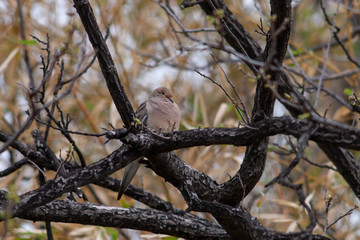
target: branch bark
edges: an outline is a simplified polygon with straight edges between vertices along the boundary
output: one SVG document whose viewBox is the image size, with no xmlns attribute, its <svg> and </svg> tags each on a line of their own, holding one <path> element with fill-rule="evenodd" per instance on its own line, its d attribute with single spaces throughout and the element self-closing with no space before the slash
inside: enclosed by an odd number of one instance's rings
<svg viewBox="0 0 360 240">
<path fill-rule="evenodd" d="M 15 217 L 23 214 L 35 208 L 43 205 L 52 201 L 63 194 L 71 191 L 79 187 L 89 184 L 107 176 L 122 168 L 132 161 L 140 156 L 137 150 L 129 150 L 127 146 L 124 145 L 105 158 L 84 168 L 78 169 L 68 174 L 68 176 L 61 176 L 53 180 L 49 180 L 43 185 L 37 189 L 26 193 L 21 196 L 18 204 L 16 204 L 11 200 L 5 201 L 1 206 L 2 209 L 7 213 L 1 216 L 0 220 L 4 220 L 4 218 Z"/>
<path fill-rule="evenodd" d="M 271 13 L 273 19 L 264 53 L 221 0 L 200 1 L 200 5 L 207 14 L 216 17 L 221 16 L 217 30 L 233 48 L 252 59 L 263 60 L 266 64 L 262 69 L 244 60 L 254 72 L 262 77 L 258 80 L 252 115 L 252 128 L 234 129 L 204 129 L 172 133 L 168 139 L 158 138 L 152 134 L 134 129 L 125 137 L 120 138 L 126 143 L 107 157 L 87 167 L 76 169 L 69 174 L 49 181 L 39 188 L 21 196 L 19 205 L 7 199 L 1 206 L 11 216 L 27 217 L 32 220 L 67 221 L 78 221 L 84 224 L 95 224 L 82 210 L 87 209 L 99 225 L 106 224 L 111 226 L 136 228 L 134 219 L 123 219 L 129 222 L 129 226 L 119 220 L 118 216 L 124 217 L 132 211 L 116 209 L 100 208 L 92 204 L 69 203 L 62 201 L 52 201 L 63 194 L 81 186 L 98 181 L 105 186 L 110 174 L 125 166 L 131 161 L 142 155 L 147 156 L 153 170 L 180 190 L 187 184 L 191 186 L 203 205 L 193 206 L 195 210 L 212 213 L 228 234 L 235 238 L 240 236 L 244 239 L 264 239 L 268 238 L 287 239 L 295 236 L 299 237 L 302 233 L 290 235 L 271 234 L 255 219 L 241 208 L 233 208 L 251 191 L 262 175 L 267 154 L 268 138 L 272 134 L 286 133 L 297 137 L 301 135 L 302 126 L 313 119 L 299 120 L 290 117 L 278 118 L 271 118 L 275 99 L 274 90 L 267 85 L 269 82 L 276 85 L 276 89 L 282 96 L 291 91 L 288 80 L 280 71 L 288 43 L 291 26 L 291 1 L 271 1 Z M 230 144 L 248 146 L 243 164 L 237 174 L 229 181 L 220 185 L 204 174 L 192 168 L 174 154 L 168 151 L 187 147 L 214 144 Z M 88 1 L 73 0 L 96 53 L 110 93 L 126 127 L 130 127 L 133 117 L 133 111 L 124 91 L 107 47 L 95 19 Z M 347 150 L 343 150 L 338 146 L 359 149 L 358 131 L 349 131 L 345 134 L 328 126 L 320 126 L 310 136 L 334 162 L 349 183 L 359 198 L 360 188 L 359 167 L 354 158 Z M 176 230 L 176 223 L 166 222 L 162 225 L 155 221 L 156 216 L 165 217 L 166 213 L 152 210 L 136 210 L 138 214 L 155 214 L 149 217 L 149 226 L 142 222 L 142 226 L 138 228 L 154 232 L 162 232 L 161 227 L 170 225 L 169 234 L 190 238 L 185 232 L 194 230 L 191 225 L 181 225 L 185 228 Z M 55 170 L 58 163 L 51 162 L 41 153 L 30 150 L 19 141 L 14 141 L 11 146 L 21 150 L 24 156 L 35 159 L 41 164 Z M 217 224 L 207 225 L 203 223 L 201 235 L 216 238 L 229 237 Z M 186 221 L 185 215 L 171 215 L 173 221 Z M 157 208 L 171 209 L 172 213 L 177 211 L 161 203 L 152 205 Z M 0 138 L 9 138 L 0 132 Z M 215 236 L 206 227 L 213 228 Z M 225 12 L 224 17 L 218 12 L 222 10 Z M 103 216 L 112 217 L 111 221 Z M 313 240 L 318 237 L 312 235 Z M 327 145 L 331 141 L 333 145 Z"/>
<path fill-rule="evenodd" d="M 120 228 L 128 228 L 172 235 L 188 239 L 231 239 L 229 235 L 219 225 L 203 219 L 189 213 L 185 213 L 181 215 L 168 212 L 146 209 L 133 208 L 128 209 L 117 207 L 109 207 L 88 203 L 79 203 L 72 201 L 62 201 L 56 200 L 30 211 L 26 212 L 19 217 L 33 221 L 49 221 L 81 224 Z"/>
<path fill-rule="evenodd" d="M 225 9 L 224 19 L 219 23 L 225 25 L 217 28 L 219 34 L 225 38 L 230 46 L 241 53 L 250 56 L 255 56 L 256 60 L 261 53 L 256 42 L 251 38 L 228 9 L 223 1 L 217 0 L 215 1 L 200 1 L 200 5 L 206 14 L 215 17 L 217 10 Z M 267 40 L 267 44 L 264 53 L 264 62 L 270 59 L 275 60 L 272 64 L 276 67 L 280 66 L 286 52 L 287 42 L 290 33 L 291 11 L 290 0 L 286 1 L 271 1 L 271 15 L 276 17 L 271 26 Z M 264 156 L 265 152 L 260 150 L 252 151 L 250 146 L 246 152 L 243 165 L 237 175 L 228 182 L 227 181 L 229 192 L 234 192 L 238 194 L 237 198 L 242 198 L 244 191 L 246 195 L 258 181 L 257 176 L 261 175 L 265 161 Z M 356 196 L 360 199 L 360 193 L 358 187 L 360 184 L 360 172 L 356 169 L 359 169 L 360 165 L 348 150 L 339 148 L 342 145 L 331 145 L 322 143 L 319 141 L 318 145 L 322 149 L 337 168 L 345 170 L 342 175 L 354 192 Z M 271 117 L 274 97 L 269 88 L 265 87 L 265 81 L 259 79 L 257 87 L 252 117 L 259 120 L 263 119 L 263 115 Z M 293 95 L 294 88 L 290 87 L 291 85 L 287 76 L 283 73 L 270 69 L 266 74 L 270 74 L 272 80 L 280 78 L 275 86 L 277 91 L 283 98 Z M 294 117 L 306 112 L 295 108 L 290 105 L 284 105 Z M 247 190 L 237 189 L 239 191 L 231 191 L 241 186 L 238 179 L 241 179 L 246 182 L 253 182 L 249 185 L 245 186 Z M 265 149 L 267 146 L 267 142 L 259 142 L 253 145 L 253 149 Z M 279 36 L 272 36 L 271 33 L 275 33 L 280 28 L 285 27 Z M 258 72 L 258 68 L 246 62 L 256 75 Z M 358 138 L 358 134 L 352 134 L 354 140 Z M 238 36 L 239 41 L 234 41 L 233 36 Z M 245 48 L 239 48 L 239 43 L 242 43 Z M 227 25 L 237 26 L 230 29 Z M 237 201 L 231 202 L 228 204 L 236 204 Z M 246 181 L 242 179 L 242 175 L 246 177 Z M 183 4 L 184 7 L 192 5 Z M 250 54 L 245 54 L 246 50 Z M 336 137 L 332 139 L 336 141 Z M 350 146 L 342 146 L 346 148 Z M 301 105 L 301 102 L 297 104 Z"/>
<path fill-rule="evenodd" d="M 132 121 L 134 117 L 134 112 L 118 76 L 116 68 L 102 34 L 97 23 L 91 7 L 88 0 L 74 0 L 74 6 L 76 9 L 86 31 L 90 41 L 96 53 L 99 63 L 102 72 L 106 82 L 109 91 L 116 107 L 121 116 L 126 128 L 130 127 Z"/>
</svg>

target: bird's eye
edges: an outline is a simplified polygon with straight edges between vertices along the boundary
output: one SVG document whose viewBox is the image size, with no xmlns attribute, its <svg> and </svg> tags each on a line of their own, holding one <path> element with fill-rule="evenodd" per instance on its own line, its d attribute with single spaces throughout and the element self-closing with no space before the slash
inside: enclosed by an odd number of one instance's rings
<svg viewBox="0 0 360 240">
<path fill-rule="evenodd" d="M 163 95 L 166 93 L 162 92 L 160 93 Z"/>
</svg>

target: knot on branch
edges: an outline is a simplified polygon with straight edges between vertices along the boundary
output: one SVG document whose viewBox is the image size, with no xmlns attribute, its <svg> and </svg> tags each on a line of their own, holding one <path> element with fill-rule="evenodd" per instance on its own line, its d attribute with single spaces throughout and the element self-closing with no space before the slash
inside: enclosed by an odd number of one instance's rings
<svg viewBox="0 0 360 240">
<path fill-rule="evenodd" d="M 120 140 L 124 138 L 129 132 L 129 130 L 127 129 L 121 128 L 123 129 L 114 129 L 106 132 L 105 135 L 109 140 L 112 139 L 120 139 Z"/>
<path fill-rule="evenodd" d="M 265 119 L 267 119 L 270 117 L 262 110 L 259 111 L 253 114 L 252 118 L 253 122 L 257 122 Z"/>
</svg>

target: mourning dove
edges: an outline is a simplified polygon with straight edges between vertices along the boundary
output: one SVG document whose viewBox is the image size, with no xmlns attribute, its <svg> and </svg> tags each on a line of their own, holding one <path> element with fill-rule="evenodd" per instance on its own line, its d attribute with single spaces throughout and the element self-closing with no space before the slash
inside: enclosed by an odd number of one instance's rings
<svg viewBox="0 0 360 240">
<path fill-rule="evenodd" d="M 171 90 L 165 87 L 161 87 L 154 90 L 147 100 L 140 105 L 136 112 L 136 116 L 145 126 L 158 132 L 171 132 L 178 129 L 180 124 L 181 114 L 180 110 L 178 106 L 172 99 L 172 94 Z M 141 157 L 132 162 L 126 167 L 123 178 L 121 182 L 117 199 L 118 201 L 122 195 L 126 190 L 138 169 L 140 165 L 139 161 L 143 158 Z"/>
</svg>

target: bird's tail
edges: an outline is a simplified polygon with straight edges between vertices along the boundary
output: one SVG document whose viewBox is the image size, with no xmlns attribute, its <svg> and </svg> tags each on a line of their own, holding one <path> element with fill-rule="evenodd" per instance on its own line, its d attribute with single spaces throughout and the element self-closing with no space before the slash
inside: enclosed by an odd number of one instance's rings
<svg viewBox="0 0 360 240">
<path fill-rule="evenodd" d="M 140 165 L 139 161 L 143 158 L 139 158 L 129 164 L 125 169 L 124 175 L 122 180 L 120 184 L 117 200 L 119 200 L 130 184 Z"/>
</svg>

